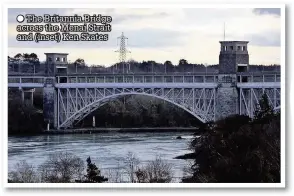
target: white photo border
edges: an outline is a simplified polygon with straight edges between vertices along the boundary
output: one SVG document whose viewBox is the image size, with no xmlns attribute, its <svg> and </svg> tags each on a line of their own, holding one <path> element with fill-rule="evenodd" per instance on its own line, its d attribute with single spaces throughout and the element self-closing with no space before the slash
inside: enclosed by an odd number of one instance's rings
<svg viewBox="0 0 294 196">
<path fill-rule="evenodd" d="M 185 4 L 181 5 L 177 4 L 136 4 L 112 4 L 98 3 L 96 4 L 7 4 L 2 7 L 3 21 L 3 38 L 4 36 L 2 47 L 3 51 L 2 58 L 3 56 L 2 63 L 3 66 L 7 64 L 8 45 L 8 9 L 11 8 L 83 8 L 162 8 L 160 7 L 169 8 L 244 8 L 280 8 L 281 10 L 281 56 L 281 129 L 281 183 L 154 183 L 150 184 L 144 183 L 92 183 L 94 184 L 80 183 L 8 183 L 8 153 L 7 110 L 4 113 L 6 123 L 2 128 L 3 140 L 2 144 L 3 150 L 3 161 L 4 165 L 2 178 L 3 176 L 4 187 L 9 188 L 213 188 L 285 188 L 285 120 L 285 66 L 285 5 L 283 4 L 204 4 Z M 7 66 L 4 69 L 4 73 L 5 79 L 4 86 L 6 86 L 5 95 L 3 98 L 4 103 L 7 109 Z"/>
</svg>

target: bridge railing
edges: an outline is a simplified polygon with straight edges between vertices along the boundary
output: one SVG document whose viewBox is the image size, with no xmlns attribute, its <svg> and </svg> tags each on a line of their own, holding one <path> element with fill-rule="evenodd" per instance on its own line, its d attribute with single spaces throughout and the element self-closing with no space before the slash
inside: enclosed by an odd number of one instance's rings
<svg viewBox="0 0 294 196">
<path fill-rule="evenodd" d="M 57 83 L 215 83 L 217 80 L 217 75 L 97 75 L 99 76 L 92 75 L 82 76 L 78 75 L 80 76 L 57 76 Z"/>
<path fill-rule="evenodd" d="M 60 83 L 217 83 L 219 79 L 217 75 L 189 75 L 191 74 L 183 75 L 115 75 L 109 74 L 111 75 L 82 75 L 60 76 L 56 76 L 55 82 Z M 246 74 L 238 74 L 237 77 L 237 83 L 252 83 L 256 82 L 260 83 L 260 82 L 264 83 L 269 82 L 280 82 L 280 74 L 252 74 L 254 75 Z M 21 76 L 16 76 L 10 75 L 8 78 L 8 83 L 44 83 L 44 76 L 29 76 L 25 75 Z M 236 82 L 230 80 L 227 82 Z"/>
<path fill-rule="evenodd" d="M 32 76 L 34 77 L 30 76 L 9 76 L 8 79 L 8 83 L 39 83 L 43 84 L 44 82 L 44 77 L 40 76 Z"/>
<path fill-rule="evenodd" d="M 278 72 L 252 72 L 250 73 L 238 73 L 237 76 L 237 82 L 239 83 L 256 82 L 280 82 L 280 73 Z"/>
</svg>

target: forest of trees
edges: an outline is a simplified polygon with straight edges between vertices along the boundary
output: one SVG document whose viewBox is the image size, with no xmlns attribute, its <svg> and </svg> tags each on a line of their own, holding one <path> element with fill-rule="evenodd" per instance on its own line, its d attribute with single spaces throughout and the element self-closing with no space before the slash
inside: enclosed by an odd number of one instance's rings
<svg viewBox="0 0 294 196">
<path fill-rule="evenodd" d="M 110 101 L 92 113 L 79 123 L 75 126 L 80 127 L 92 127 L 92 117 L 95 116 L 96 127 L 120 127 L 124 128 L 137 127 L 189 127 L 193 126 L 194 127 L 199 125 L 200 121 L 190 114 L 182 109 L 166 101 L 161 100 L 157 98 L 153 98 L 142 95 L 130 95 L 122 97 Z"/>
<path fill-rule="evenodd" d="M 8 133 L 9 135 L 14 134 L 29 135 L 27 134 L 37 134 L 41 133 L 44 129 L 43 121 L 44 121 L 43 114 L 42 105 L 43 107 L 42 98 L 35 95 L 34 104 L 35 105 L 31 105 L 25 102 L 22 102 L 21 98 L 21 94 L 19 90 L 17 89 L 9 89 L 8 92 Z"/>
</svg>

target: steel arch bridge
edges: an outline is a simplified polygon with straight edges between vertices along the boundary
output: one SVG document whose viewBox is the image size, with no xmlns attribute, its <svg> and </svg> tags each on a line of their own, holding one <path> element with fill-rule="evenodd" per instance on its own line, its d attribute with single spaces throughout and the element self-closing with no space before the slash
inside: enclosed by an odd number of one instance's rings
<svg viewBox="0 0 294 196">
<path fill-rule="evenodd" d="M 277 112 L 281 107 L 281 86 L 280 69 L 267 71 L 249 66 L 249 54 L 247 48 L 248 41 L 220 41 L 221 46 L 220 50 L 218 66 L 208 71 L 207 67 L 196 70 L 191 66 L 188 72 L 181 72 L 162 70 L 154 71 L 152 66 L 152 72 L 143 72 L 134 70 L 126 73 L 120 69 L 115 71 L 114 68 L 104 68 L 100 71 L 94 73 L 86 71 L 77 72 L 77 66 L 74 73 L 67 62 L 67 53 L 46 53 L 46 62 L 44 65 L 44 70 L 35 74 L 20 71 L 16 72 L 14 68 L 8 75 L 8 88 L 20 88 L 22 92 L 22 99 L 25 99 L 24 93 L 31 93 L 31 103 L 33 103 L 33 94 L 35 88 L 43 88 L 43 107 L 44 121 L 48 123 L 50 127 L 60 129 L 72 127 L 74 123 L 78 122 L 93 111 L 106 103 L 110 100 L 125 95 L 144 95 L 158 98 L 169 102 L 179 107 L 188 112 L 203 122 L 214 121 L 235 114 L 247 115 L 252 118 L 255 112 L 259 107 L 259 101 L 264 93 L 267 96 L 270 104 Z"/>
<path fill-rule="evenodd" d="M 120 96 L 131 95 L 144 95 L 158 98 L 169 102 L 183 109 L 191 114 L 202 122 L 212 121 L 215 117 L 215 88 L 60 88 L 58 91 L 58 128 L 67 128 L 72 126 L 74 122 L 78 122 L 84 118 L 89 114 L 109 101 L 109 100 L 114 99 Z"/>
<path fill-rule="evenodd" d="M 43 88 L 44 104 L 44 116 L 52 123 L 51 127 L 62 129 L 71 127 L 76 123 L 80 121 L 96 109 L 100 107 L 109 101 L 120 96 L 131 95 L 144 95 L 158 98 L 169 102 L 181 108 L 203 122 L 213 121 L 233 114 L 242 114 L 254 117 L 254 112 L 259 106 L 259 101 L 264 93 L 267 95 L 270 105 L 276 110 L 280 110 L 281 100 L 279 74 L 275 75 L 271 74 L 271 80 L 257 80 L 257 76 L 249 75 L 252 78 L 246 82 L 242 82 L 243 75 L 237 75 L 238 81 L 234 81 L 224 82 L 220 76 L 216 74 L 209 75 L 204 74 L 161 76 L 141 75 L 141 79 L 138 79 L 136 75 L 125 75 L 122 80 L 116 79 L 122 76 L 116 75 L 111 75 L 112 80 L 109 80 L 110 75 L 102 76 L 89 75 L 87 76 L 57 76 L 57 78 L 40 76 L 9 76 L 8 87 L 16 87 L 22 89 L 24 94 L 26 88 L 30 90 L 27 92 L 34 93 L 29 89 L 38 88 Z M 266 78 L 266 74 L 258 74 L 263 77 Z M 60 82 L 65 77 L 67 82 Z M 170 77 L 170 80 L 164 77 Z M 161 80 L 157 79 L 161 77 Z"/>
<path fill-rule="evenodd" d="M 80 83 L 78 79 L 71 83 L 59 83 L 55 85 L 57 92 L 57 115 L 55 115 L 58 128 L 68 128 L 80 121 L 92 112 L 106 103 L 110 100 L 120 96 L 131 95 L 144 95 L 158 98 L 169 102 L 183 109 L 198 119 L 202 122 L 214 121 L 224 116 L 232 114 L 241 114 L 253 117 L 255 112 L 259 107 L 259 101 L 264 93 L 267 95 L 270 105 L 276 110 L 280 110 L 280 83 L 276 79 L 271 82 L 254 82 L 254 81 L 243 83 L 237 81 L 234 86 L 230 82 L 228 88 L 223 87 L 227 83 L 222 83 L 221 79 L 214 75 L 212 81 L 204 78 L 208 76 L 204 76 L 203 82 L 195 81 L 189 82 L 185 82 L 185 75 L 181 83 L 177 82 L 174 75 L 171 82 L 144 82 L 144 78 L 140 83 L 134 79 L 126 82 L 110 83 L 105 78 L 99 83 L 90 82 Z M 228 97 L 233 100 L 233 104 L 222 100 L 223 99 L 221 89 L 232 89 L 237 92 L 234 94 L 224 94 Z M 230 108 L 227 112 L 222 106 L 224 105 Z M 235 107 L 235 112 L 231 109 Z"/>
</svg>

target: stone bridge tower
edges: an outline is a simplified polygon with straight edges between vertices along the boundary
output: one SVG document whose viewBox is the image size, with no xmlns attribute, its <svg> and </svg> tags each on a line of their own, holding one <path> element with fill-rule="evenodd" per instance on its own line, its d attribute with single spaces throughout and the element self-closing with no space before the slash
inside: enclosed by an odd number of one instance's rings
<svg viewBox="0 0 294 196">
<path fill-rule="evenodd" d="M 220 41 L 221 47 L 219 58 L 219 67 L 218 84 L 216 102 L 217 102 L 216 107 L 216 120 L 221 119 L 229 115 L 238 114 L 239 109 L 238 104 L 238 90 L 236 85 L 237 81 L 237 72 L 247 72 L 249 64 L 249 56 L 247 48 L 248 41 Z"/>
<path fill-rule="evenodd" d="M 55 86 L 55 82 L 56 80 L 55 78 L 58 73 L 67 73 L 68 64 L 67 59 L 67 53 L 45 53 L 46 57 L 45 68 L 45 73 L 46 77 L 44 82 L 43 95 L 43 109 L 44 119 L 45 123 L 50 125 L 49 128 L 56 128 L 58 119 L 56 118 L 58 117 L 57 112 L 57 94 Z"/>
</svg>

